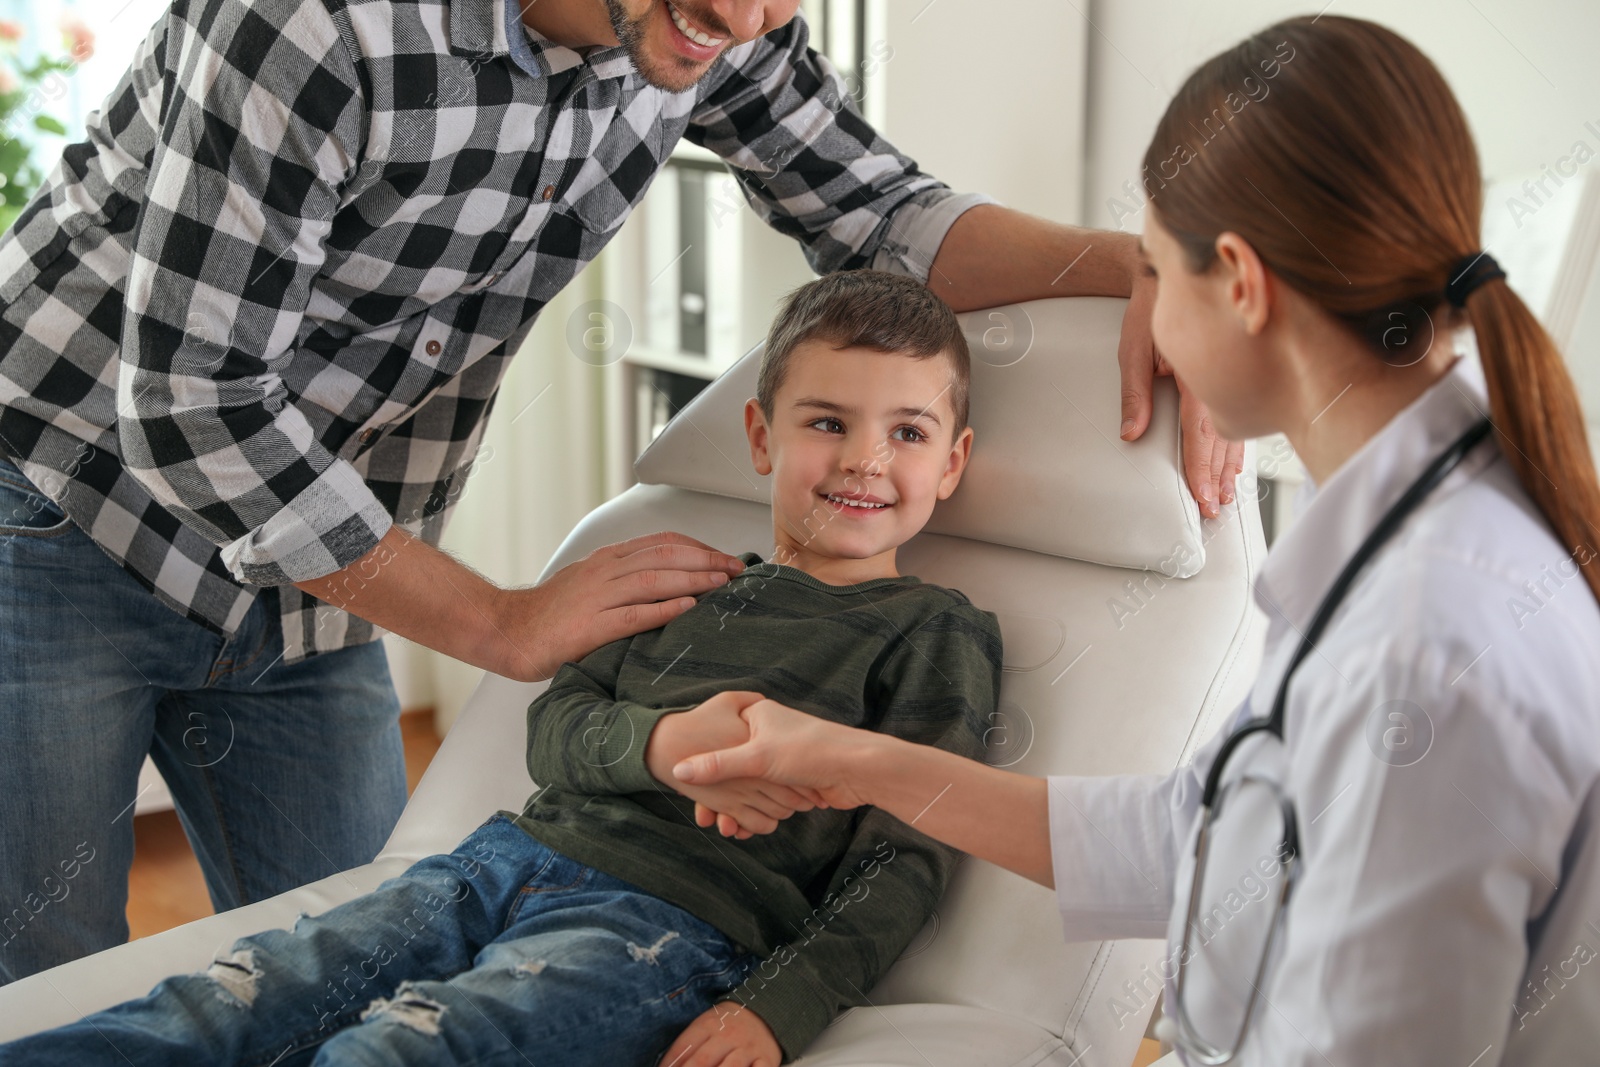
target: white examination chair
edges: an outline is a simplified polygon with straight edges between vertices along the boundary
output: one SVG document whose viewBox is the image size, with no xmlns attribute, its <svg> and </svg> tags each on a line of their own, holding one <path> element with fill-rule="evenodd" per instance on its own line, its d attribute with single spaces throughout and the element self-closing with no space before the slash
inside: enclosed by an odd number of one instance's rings
<svg viewBox="0 0 1600 1067">
<path fill-rule="evenodd" d="M 971 421 L 976 433 L 971 465 L 957 492 L 898 557 L 902 572 L 959 589 L 1001 619 L 1005 649 L 1004 690 L 989 742 L 991 761 L 1034 775 L 1164 771 L 1187 759 L 1243 697 L 1256 671 L 1263 626 L 1248 589 L 1265 552 L 1254 495 L 1246 491 L 1215 520 L 1202 521 L 1181 480 L 1175 391 L 1170 378 L 1158 381 L 1155 418 L 1143 440 L 1121 443 L 1117 346 L 1124 301 L 1095 298 L 1042 301 L 961 316 L 973 351 Z M 799 1062 L 807 1067 L 1128 1067 L 1147 1026 L 1162 946 L 1154 941 L 1065 943 L 1052 891 L 970 857 L 962 862 L 935 916 L 869 994 L 871 1004 L 842 1014 Z M 204 968 L 237 937 L 315 914 L 374 887 L 425 854 L 447 851 L 496 809 L 519 809 L 532 788 L 524 764 L 525 707 L 543 686 L 485 677 L 436 757 L 377 860 L 286 894 L 106 951 L 0 988 L 0 1040 L 36 1032 L 145 992 L 165 975 Z M 766 484 L 751 468 L 739 413 L 755 382 L 760 349 L 749 354 L 682 410 L 635 465 L 640 482 L 581 521 L 549 564 L 549 572 L 605 544 L 656 530 L 679 530 L 730 552 L 773 549 Z"/>
</svg>

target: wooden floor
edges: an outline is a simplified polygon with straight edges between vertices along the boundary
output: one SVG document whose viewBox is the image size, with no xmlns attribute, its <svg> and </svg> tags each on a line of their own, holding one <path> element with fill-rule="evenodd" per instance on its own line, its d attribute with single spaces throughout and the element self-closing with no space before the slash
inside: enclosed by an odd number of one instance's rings
<svg viewBox="0 0 1600 1067">
<path fill-rule="evenodd" d="M 170 810 L 135 817 L 136 852 L 130 875 L 130 888 L 127 915 L 132 939 L 148 936 L 213 913 L 200 869 L 175 813 Z M 407 766 L 408 792 L 413 789 L 441 743 L 433 727 L 434 717 L 432 711 L 415 711 L 401 716 Z"/>
<path fill-rule="evenodd" d="M 127 913 L 132 939 L 148 936 L 213 913 L 201 871 L 174 812 L 164 811 L 135 817 L 136 853 L 130 877 L 130 897 Z M 408 792 L 414 788 L 441 743 L 434 729 L 432 711 L 409 712 L 401 718 L 406 753 Z M 1159 1056 L 1159 1046 L 1153 1041 L 1145 1040 L 1131 1067 L 1144 1067 Z"/>
</svg>

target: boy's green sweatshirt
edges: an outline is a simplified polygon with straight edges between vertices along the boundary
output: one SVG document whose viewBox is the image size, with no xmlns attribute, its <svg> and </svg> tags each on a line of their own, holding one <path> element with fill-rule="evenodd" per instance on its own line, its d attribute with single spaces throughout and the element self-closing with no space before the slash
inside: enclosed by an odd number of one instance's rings
<svg viewBox="0 0 1600 1067">
<path fill-rule="evenodd" d="M 507 812 L 528 834 L 570 857 L 674 903 L 724 932 L 738 947 L 766 958 L 732 995 L 764 1019 L 789 1062 L 842 1010 L 863 1003 L 869 990 L 925 923 L 940 897 L 959 854 L 876 808 L 796 812 L 771 833 L 740 841 L 694 824 L 693 803 L 653 778 L 644 764 L 645 742 L 657 720 L 728 690 L 750 690 L 817 716 L 982 759 L 1000 688 L 1001 638 L 997 619 L 958 592 L 905 576 L 838 587 L 746 552 L 747 569 L 662 628 L 613 642 L 561 670 L 528 710 L 528 767 L 537 789 L 520 815 Z"/>
</svg>

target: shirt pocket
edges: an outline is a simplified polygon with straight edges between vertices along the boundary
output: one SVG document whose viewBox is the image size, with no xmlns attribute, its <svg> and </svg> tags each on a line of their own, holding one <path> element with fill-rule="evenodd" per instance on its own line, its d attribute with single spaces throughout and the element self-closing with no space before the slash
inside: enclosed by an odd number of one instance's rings
<svg viewBox="0 0 1600 1067">
<path fill-rule="evenodd" d="M 681 136 L 682 124 L 670 121 L 666 115 L 666 96 L 656 89 L 625 94 L 602 127 L 595 127 L 593 144 L 576 165 L 568 170 L 571 178 L 561 183 L 559 207 L 602 245 L 624 224 L 668 159 L 670 147 Z"/>
<path fill-rule="evenodd" d="M 375 294 L 401 302 L 401 306 L 432 305 L 458 293 L 475 291 L 493 284 L 500 275 L 494 265 L 504 248 L 518 199 L 490 184 L 457 189 L 436 160 L 384 164 L 375 168 L 376 176 L 335 213 L 319 275 L 330 283 L 340 301 L 356 301 Z"/>
<path fill-rule="evenodd" d="M 663 132 L 659 127 L 649 130 L 642 138 L 635 134 L 627 122 L 614 119 L 602 141 L 578 169 L 568 187 L 564 205 L 589 232 L 607 237 L 620 228 L 640 202 L 667 161 Z"/>
<path fill-rule="evenodd" d="M 569 216 L 588 233 L 596 236 L 608 235 L 618 229 L 631 213 L 632 205 L 622 200 L 616 192 L 603 184 L 564 204 L 558 205 L 557 212 Z"/>
</svg>

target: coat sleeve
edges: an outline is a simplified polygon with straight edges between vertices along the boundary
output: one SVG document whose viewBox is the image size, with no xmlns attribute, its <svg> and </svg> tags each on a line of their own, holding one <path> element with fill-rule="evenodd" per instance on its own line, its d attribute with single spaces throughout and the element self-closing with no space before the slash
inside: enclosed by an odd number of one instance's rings
<svg viewBox="0 0 1600 1067">
<path fill-rule="evenodd" d="M 1247 702 L 1237 709 L 1228 723 L 1200 748 L 1191 762 L 1165 774 L 1101 776 L 1047 776 L 1048 813 L 1054 883 L 1066 941 L 1166 937 L 1174 900 L 1180 848 L 1187 846 L 1197 816 L 1205 778 L 1218 749 L 1235 724 L 1251 716 Z"/>
</svg>

